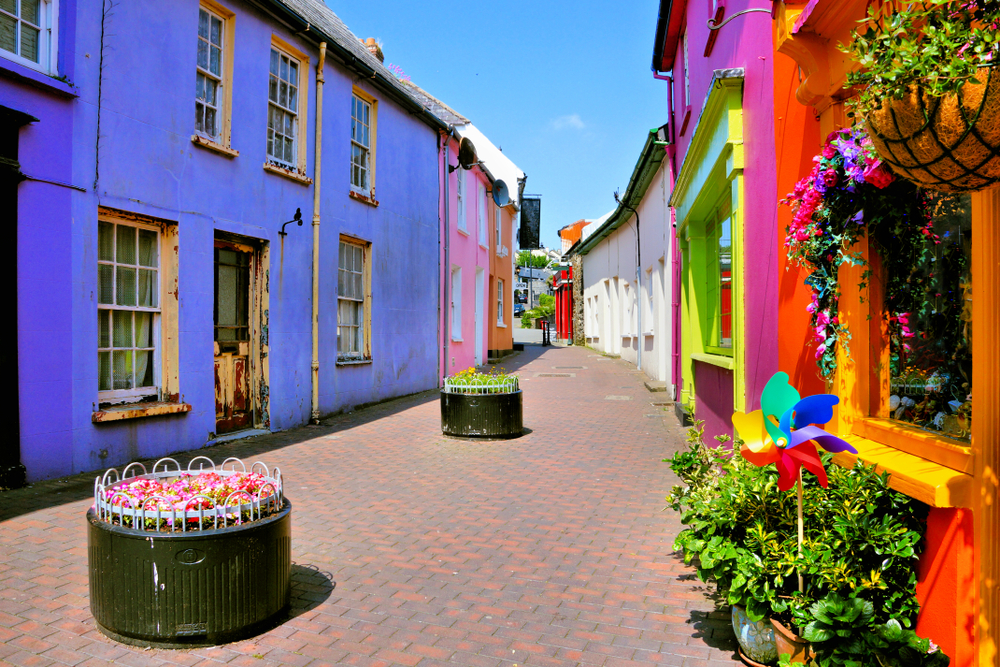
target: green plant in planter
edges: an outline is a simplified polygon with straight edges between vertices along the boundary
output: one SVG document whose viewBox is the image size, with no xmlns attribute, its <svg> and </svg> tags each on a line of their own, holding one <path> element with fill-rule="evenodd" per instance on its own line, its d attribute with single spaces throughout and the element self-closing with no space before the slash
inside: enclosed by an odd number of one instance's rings
<svg viewBox="0 0 1000 667">
<path fill-rule="evenodd" d="M 927 510 L 925 505 L 888 488 L 888 477 L 859 462 L 852 470 L 829 464 L 830 455 L 823 455 L 829 481 L 828 489 L 821 488 L 812 475 L 804 478 L 803 505 L 808 518 L 802 556 L 797 553 L 797 512 L 795 494 L 778 491 L 778 472 L 772 467 L 755 467 L 727 447 L 708 447 L 702 443 L 698 422 L 689 434 L 688 447 L 670 458 L 671 468 L 685 482 L 668 495 L 671 507 L 680 512 L 686 528 L 678 536 L 673 547 L 683 553 L 685 562 L 696 564 L 699 579 L 713 582 L 726 603 L 743 605 L 752 621 L 770 617 L 809 633 L 821 665 L 853 667 L 908 664 L 940 667 L 948 659 L 910 631 L 919 609 L 915 596 L 916 570 Z M 883 656 L 898 656 L 905 646 L 920 654 L 922 662 L 892 662 Z M 804 590 L 799 593 L 795 572 L 804 574 Z"/>
</svg>

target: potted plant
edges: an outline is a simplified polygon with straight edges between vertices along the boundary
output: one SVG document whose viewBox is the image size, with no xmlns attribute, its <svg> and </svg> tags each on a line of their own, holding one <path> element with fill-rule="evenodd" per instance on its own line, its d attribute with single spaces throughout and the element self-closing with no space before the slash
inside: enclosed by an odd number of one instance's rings
<svg viewBox="0 0 1000 667">
<path fill-rule="evenodd" d="M 256 462 L 248 471 L 241 460 L 230 457 L 220 467 L 202 455 L 192 460 L 184 471 L 174 459 L 160 459 L 148 473 L 142 463 L 129 464 L 120 475 L 114 468 L 95 480 L 95 503 L 88 512 L 88 556 L 91 610 L 101 632 L 116 640 L 133 645 L 171 648 L 221 644 L 249 637 L 280 621 L 290 601 L 291 541 L 291 504 L 283 495 L 281 471 Z"/>
<path fill-rule="evenodd" d="M 445 379 L 441 394 L 441 421 L 443 434 L 458 437 L 489 439 L 502 439 L 519 437 L 523 430 L 523 411 L 522 396 L 517 376 L 495 367 L 487 373 L 478 372 L 475 368 L 471 367 Z"/>
<path fill-rule="evenodd" d="M 877 152 L 898 174 L 923 187 L 948 192 L 979 190 L 1000 181 L 1000 72 L 994 71 L 1000 51 L 1000 4 L 992 0 L 959 3 L 948 0 L 925 0 L 921 2 L 888 2 L 870 3 L 867 23 L 853 33 L 852 43 L 844 49 L 858 62 L 861 68 L 848 74 L 847 83 L 858 95 L 848 101 L 849 115 L 864 120 Z"/>
<path fill-rule="evenodd" d="M 852 470 L 827 465 L 831 454 L 821 454 L 820 466 L 829 481 L 825 489 L 819 474 L 799 478 L 794 469 L 782 471 L 770 464 L 759 465 L 727 448 L 706 448 L 696 430 L 689 439 L 689 449 L 673 456 L 670 466 L 687 485 L 675 487 L 669 499 L 687 528 L 678 535 L 674 547 L 682 551 L 686 562 L 697 564 L 699 578 L 716 583 L 718 592 L 729 605 L 743 607 L 733 618 L 769 622 L 776 640 L 773 657 L 796 662 L 814 661 L 821 665 L 878 664 L 877 658 L 905 645 L 929 655 L 927 664 L 942 665 L 943 656 L 934 657 L 929 641 L 917 638 L 911 631 L 919 606 L 915 598 L 916 566 L 927 507 L 888 488 L 888 477 L 859 461 Z M 800 399 L 782 386 L 777 400 L 761 400 L 769 416 L 783 401 L 796 416 L 816 408 L 805 400 L 829 401 L 812 397 Z M 784 437 L 786 445 L 808 436 L 826 439 L 819 429 L 804 424 L 785 435 L 782 419 L 765 420 L 777 429 L 775 448 Z M 741 640 L 741 653 L 748 664 L 764 664 L 763 655 Z M 855 604 L 872 609 L 872 614 L 856 613 Z M 767 633 L 755 629 L 745 634 L 758 639 Z M 745 424 L 740 433 L 749 436 L 755 429 Z M 798 643 L 798 648 L 781 643 L 785 637 Z M 814 446 L 806 440 L 790 447 Z M 768 449 L 759 447 L 757 454 L 767 455 Z M 837 607 L 836 599 L 848 601 Z M 800 524 L 801 514 L 809 520 Z"/>
</svg>

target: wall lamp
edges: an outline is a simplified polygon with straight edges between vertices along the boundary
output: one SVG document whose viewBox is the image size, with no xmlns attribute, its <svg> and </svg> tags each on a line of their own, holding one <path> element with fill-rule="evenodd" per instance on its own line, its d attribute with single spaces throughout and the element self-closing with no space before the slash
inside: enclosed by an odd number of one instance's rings
<svg viewBox="0 0 1000 667">
<path fill-rule="evenodd" d="M 280 236 L 284 237 L 288 234 L 285 231 L 285 227 L 289 224 L 293 223 L 297 223 L 298 226 L 302 226 L 303 222 L 300 208 L 297 208 L 292 220 L 288 221 L 283 224 L 279 233 Z"/>
</svg>

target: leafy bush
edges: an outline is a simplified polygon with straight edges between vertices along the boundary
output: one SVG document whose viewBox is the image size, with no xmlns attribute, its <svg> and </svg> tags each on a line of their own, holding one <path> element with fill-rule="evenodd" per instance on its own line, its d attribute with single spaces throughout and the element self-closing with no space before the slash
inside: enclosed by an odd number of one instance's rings
<svg viewBox="0 0 1000 667">
<path fill-rule="evenodd" d="M 777 490 L 778 473 L 774 466 L 756 467 L 725 445 L 729 436 L 720 437 L 720 447 L 704 446 L 702 424 L 698 421 L 688 436 L 688 449 L 678 452 L 668 462 L 686 486 L 675 486 L 668 498 L 671 507 L 680 512 L 686 528 L 678 536 L 673 547 L 683 552 L 685 563 L 694 563 L 702 581 L 714 581 L 720 594 L 732 605 L 743 605 L 752 621 L 769 616 L 808 632 L 825 665 L 861 666 L 874 664 L 876 637 L 920 650 L 921 641 L 910 630 L 920 609 L 915 597 L 916 569 L 928 507 L 888 488 L 888 477 L 859 461 L 852 470 L 829 464 L 831 455 L 823 454 L 830 486 L 823 490 L 811 474 L 804 477 L 803 508 L 806 519 L 803 554 L 798 556 L 796 493 Z M 798 592 L 798 572 L 804 577 L 804 592 Z M 903 635 L 885 629 L 895 622 Z M 864 645 L 851 643 L 865 635 Z M 857 653 L 862 662 L 850 662 Z"/>
</svg>

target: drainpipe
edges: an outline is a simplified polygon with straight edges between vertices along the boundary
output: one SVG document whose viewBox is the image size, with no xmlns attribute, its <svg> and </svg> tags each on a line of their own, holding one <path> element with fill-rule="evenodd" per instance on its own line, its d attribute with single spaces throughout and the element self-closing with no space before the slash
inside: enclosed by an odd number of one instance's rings
<svg viewBox="0 0 1000 667">
<path fill-rule="evenodd" d="M 449 131 L 443 138 L 443 157 L 444 161 L 443 176 L 444 210 L 444 225 L 443 236 L 445 260 L 444 283 L 444 311 L 443 344 L 444 364 L 441 382 L 443 387 L 444 379 L 449 373 L 450 330 L 451 324 L 450 289 L 451 274 L 450 259 L 450 214 L 449 209 L 450 205 L 448 188 L 449 172 L 449 160 L 448 156 L 449 144 L 453 131 L 453 126 L 449 126 Z"/>
<path fill-rule="evenodd" d="M 311 420 L 315 425 L 319 423 L 319 297 L 320 255 L 320 221 L 321 165 L 322 155 L 321 148 L 322 132 L 324 69 L 327 45 L 325 41 L 321 43 L 316 75 L 316 118 L 314 158 L 314 176 L 313 191 L 314 197 L 312 226 L 313 232 L 312 277 L 312 350 L 311 373 L 312 377 Z"/>
</svg>

